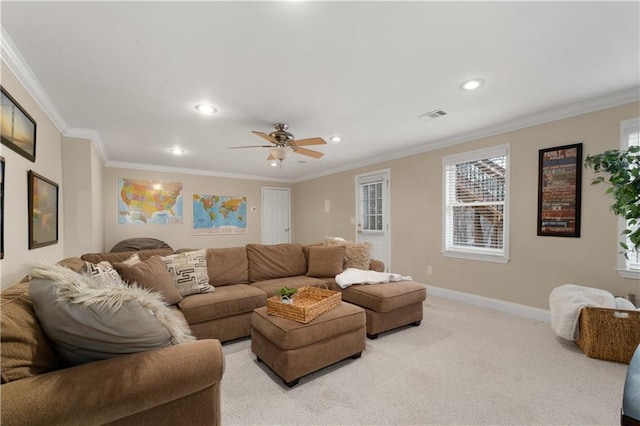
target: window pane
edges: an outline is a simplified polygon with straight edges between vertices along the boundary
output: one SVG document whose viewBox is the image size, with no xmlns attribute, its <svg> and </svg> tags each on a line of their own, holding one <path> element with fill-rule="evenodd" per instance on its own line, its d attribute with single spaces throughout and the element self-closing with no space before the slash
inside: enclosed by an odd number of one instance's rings
<svg viewBox="0 0 640 426">
<path fill-rule="evenodd" d="M 483 157 L 480 151 L 475 159 L 473 155 L 461 155 L 467 161 L 455 161 L 445 157 L 445 191 L 444 195 L 445 211 L 445 220 L 443 234 L 443 244 L 445 251 L 452 252 L 459 251 L 498 256 L 505 256 L 505 227 L 506 181 L 507 147 L 503 149 L 494 149 L 483 151 L 494 154 Z M 505 155 L 497 155 L 501 150 Z"/>
</svg>

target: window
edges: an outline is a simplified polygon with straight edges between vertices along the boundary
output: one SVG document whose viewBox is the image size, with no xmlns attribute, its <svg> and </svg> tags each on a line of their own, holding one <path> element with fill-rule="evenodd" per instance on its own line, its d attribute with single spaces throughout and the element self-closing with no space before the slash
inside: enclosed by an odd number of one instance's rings
<svg viewBox="0 0 640 426">
<path fill-rule="evenodd" d="M 360 223 L 360 231 L 383 231 L 383 193 L 382 195 L 384 181 L 378 179 L 378 181 L 370 182 L 360 182 L 360 193 L 361 206 L 360 210 L 361 214 Z"/>
<path fill-rule="evenodd" d="M 625 257 L 624 252 L 618 254 L 618 271 L 622 277 L 640 279 L 640 253 L 632 250 L 628 250 Z M 634 145 L 640 145 L 640 119 L 634 119 L 626 120 L 621 123 L 621 150 L 625 150 Z M 627 227 L 627 223 L 623 218 L 619 218 L 619 234 Z M 631 248 L 631 242 L 627 240 L 627 245 Z"/>
<path fill-rule="evenodd" d="M 508 241 L 509 156 L 509 144 L 496 147 L 445 157 L 443 161 L 444 184 L 443 199 L 443 252 L 445 256 L 504 263 L 509 262 Z"/>
</svg>

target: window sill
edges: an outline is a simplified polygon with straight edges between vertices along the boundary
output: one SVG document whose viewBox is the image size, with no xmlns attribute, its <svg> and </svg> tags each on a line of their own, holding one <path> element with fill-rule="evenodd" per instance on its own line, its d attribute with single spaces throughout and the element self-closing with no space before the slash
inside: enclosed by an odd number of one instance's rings
<svg viewBox="0 0 640 426">
<path fill-rule="evenodd" d="M 510 258 L 506 256 L 490 255 L 483 254 L 477 253 L 454 251 L 442 251 L 442 256 L 448 257 L 468 260 L 489 262 L 507 264 L 510 260 Z"/>
<path fill-rule="evenodd" d="M 630 279 L 640 280 L 640 271 L 638 270 L 618 269 L 617 270 L 618 274 L 623 278 Z"/>
</svg>

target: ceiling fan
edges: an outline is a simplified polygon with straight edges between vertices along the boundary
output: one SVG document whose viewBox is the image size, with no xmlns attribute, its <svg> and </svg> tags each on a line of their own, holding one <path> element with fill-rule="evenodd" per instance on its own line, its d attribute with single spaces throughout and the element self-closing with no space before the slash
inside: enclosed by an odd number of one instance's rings
<svg viewBox="0 0 640 426">
<path fill-rule="evenodd" d="M 322 157 L 324 153 L 306 148 L 302 148 L 303 146 L 320 145 L 326 144 L 326 141 L 319 137 L 295 140 L 293 134 L 287 131 L 288 125 L 281 123 L 275 123 L 273 126 L 275 130 L 268 134 L 256 130 L 251 132 L 263 138 L 272 143 L 272 145 L 258 145 L 230 147 L 230 149 L 259 147 L 264 148 L 270 148 L 267 160 L 273 161 L 272 165 L 281 165 L 283 160 L 289 157 L 292 152 L 308 156 L 317 159 Z"/>
</svg>

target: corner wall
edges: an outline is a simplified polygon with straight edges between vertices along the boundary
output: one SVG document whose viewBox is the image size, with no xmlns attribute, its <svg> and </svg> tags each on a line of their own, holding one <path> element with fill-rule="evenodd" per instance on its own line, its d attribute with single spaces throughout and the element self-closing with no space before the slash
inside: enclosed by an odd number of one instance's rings
<svg viewBox="0 0 640 426">
<path fill-rule="evenodd" d="M 412 276 L 415 280 L 430 285 L 530 306 L 547 309 L 549 292 L 558 285 L 570 283 L 606 289 L 617 295 L 640 294 L 640 281 L 620 278 L 615 269 L 618 246 L 617 218 L 609 209 L 611 201 L 605 194 L 605 186 L 591 186 L 592 170 L 584 170 L 582 184 L 581 238 L 537 237 L 538 149 L 582 142 L 584 156 L 620 147 L 620 121 L 640 116 L 640 103 L 632 103 L 482 139 L 295 184 L 296 198 L 293 211 L 296 221 L 297 241 L 307 243 L 319 241 L 326 235 L 340 236 L 351 240 L 355 239 L 355 228 L 349 220 L 355 215 L 355 175 L 389 167 L 391 182 L 391 271 Z M 448 155 L 508 143 L 511 147 L 510 253 L 511 261 L 507 265 L 447 258 L 441 255 L 442 199 L 442 158 Z M 331 200 L 332 212 L 323 214 L 323 200 Z M 433 275 L 426 275 L 426 266 L 432 266 Z"/>
<path fill-rule="evenodd" d="M 0 73 L 0 83 L 23 108 L 33 117 L 37 124 L 36 145 L 36 162 L 31 162 L 4 145 L 0 145 L 0 153 L 5 159 L 4 224 L 4 259 L 0 260 L 1 289 L 17 283 L 27 273 L 29 262 L 43 260 L 55 262 L 63 258 L 64 246 L 64 189 L 62 183 L 62 135 L 40 107 L 3 61 Z M 29 169 L 59 184 L 58 244 L 30 250 L 28 248 L 28 217 L 27 174 Z"/>
</svg>

